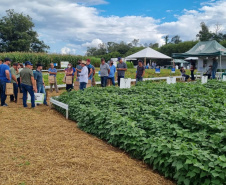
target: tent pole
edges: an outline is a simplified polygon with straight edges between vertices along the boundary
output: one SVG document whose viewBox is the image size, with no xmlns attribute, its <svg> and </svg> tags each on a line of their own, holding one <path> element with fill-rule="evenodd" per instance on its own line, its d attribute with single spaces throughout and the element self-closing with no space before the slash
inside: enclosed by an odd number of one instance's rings
<svg viewBox="0 0 226 185">
<path fill-rule="evenodd" d="M 144 64 L 146 67 L 146 58 L 144 58 Z"/>
<path fill-rule="evenodd" d="M 220 72 L 222 72 L 222 68 L 221 64 L 222 60 L 221 62 L 222 59 L 220 54 Z"/>
</svg>

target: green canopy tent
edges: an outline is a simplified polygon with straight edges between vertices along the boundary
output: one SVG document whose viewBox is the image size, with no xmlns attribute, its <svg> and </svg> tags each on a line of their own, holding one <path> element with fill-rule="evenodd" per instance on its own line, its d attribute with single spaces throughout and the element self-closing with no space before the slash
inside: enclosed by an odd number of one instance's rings
<svg viewBox="0 0 226 185">
<path fill-rule="evenodd" d="M 220 58 L 220 69 L 221 67 L 221 56 L 226 56 L 226 48 L 219 44 L 217 41 L 213 40 L 214 41 L 205 41 L 197 43 L 195 46 L 188 51 L 184 53 L 173 53 L 173 58 L 178 58 L 195 57 L 214 57 L 219 56 Z"/>
</svg>

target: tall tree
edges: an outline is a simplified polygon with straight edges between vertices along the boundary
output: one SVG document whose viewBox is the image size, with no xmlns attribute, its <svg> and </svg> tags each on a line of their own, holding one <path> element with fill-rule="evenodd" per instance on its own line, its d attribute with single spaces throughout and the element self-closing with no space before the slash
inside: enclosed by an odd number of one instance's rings
<svg viewBox="0 0 226 185">
<path fill-rule="evenodd" d="M 171 40 L 171 43 L 176 44 L 178 44 L 183 41 L 180 40 L 180 36 L 178 35 L 174 36 Z"/>
<path fill-rule="evenodd" d="M 198 35 L 197 33 L 197 37 L 198 37 L 200 41 L 207 41 L 212 39 L 212 34 L 209 30 L 208 26 L 203 22 L 202 21 L 200 25 L 201 26 L 201 30 L 200 30 Z"/>
<path fill-rule="evenodd" d="M 165 35 L 167 36 L 163 37 L 165 41 L 165 45 L 167 45 L 169 41 L 169 35 Z"/>
<path fill-rule="evenodd" d="M 137 47 L 139 43 L 139 39 L 135 39 L 132 41 L 132 45 L 135 47 Z"/>
<path fill-rule="evenodd" d="M 25 15 L 21 13 L 15 13 L 14 10 L 8 10 L 6 11 L 7 15 L 1 18 L 0 21 L 0 52 L 11 52 L 15 51 L 34 52 L 45 52 L 50 48 L 44 42 L 39 40 L 37 32 L 33 30 L 34 24 L 32 21 L 32 19 L 29 15 Z"/>
</svg>

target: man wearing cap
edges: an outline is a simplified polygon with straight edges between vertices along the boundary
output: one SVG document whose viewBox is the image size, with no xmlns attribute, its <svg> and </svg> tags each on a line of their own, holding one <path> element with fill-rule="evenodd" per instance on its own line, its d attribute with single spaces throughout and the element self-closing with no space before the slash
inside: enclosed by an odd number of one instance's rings
<svg viewBox="0 0 226 185">
<path fill-rule="evenodd" d="M 7 97 L 5 94 L 6 87 L 6 83 L 10 83 L 11 81 L 11 76 L 10 69 L 9 65 L 11 64 L 11 60 L 9 58 L 5 58 L 5 62 L 1 65 L 0 66 L 0 81 L 1 97 L 1 106 L 8 106 L 5 102 L 5 101 Z"/>
<path fill-rule="evenodd" d="M 81 64 L 83 68 L 82 68 L 79 79 L 80 85 L 80 90 L 84 90 L 85 89 L 88 82 L 88 68 L 86 66 L 86 61 L 82 61 Z"/>
<path fill-rule="evenodd" d="M 106 63 L 105 64 L 105 59 L 102 58 L 101 61 L 100 69 L 101 83 L 101 87 L 106 87 L 107 83 L 107 81 L 110 71 L 109 65 Z"/>
<path fill-rule="evenodd" d="M 114 63 L 112 59 L 110 62 L 110 72 L 108 78 L 109 79 L 112 81 L 112 85 L 115 86 L 115 77 L 116 67 L 112 64 Z"/>
<path fill-rule="evenodd" d="M 40 64 L 37 64 L 37 68 L 35 72 L 34 73 L 34 78 L 36 82 L 37 89 L 37 93 L 43 93 L 44 95 L 44 100 L 43 104 L 47 106 L 48 106 L 47 102 L 46 101 L 46 97 L 45 86 L 43 77 L 42 72 L 42 68 L 43 68 L 42 64 L 38 63 Z"/>
<path fill-rule="evenodd" d="M 48 70 L 49 76 L 54 76 L 55 81 L 54 79 L 55 83 L 51 83 L 50 86 L 50 92 L 53 92 L 53 90 L 52 86 L 54 85 L 56 92 L 57 94 L 59 92 L 57 84 L 56 74 L 57 76 L 57 70 L 58 69 L 54 68 L 54 64 L 52 63 L 50 63 L 50 68 Z"/>
<path fill-rule="evenodd" d="M 31 64 L 28 60 L 26 63 L 25 61 L 25 67 L 20 73 L 20 78 L 21 84 L 23 95 L 23 106 L 26 107 L 27 107 L 27 93 L 29 93 L 31 97 L 31 107 L 34 108 L 35 106 L 35 97 L 34 92 L 37 92 L 37 88 L 35 83 L 33 71 L 29 68 L 31 68 Z"/>
<path fill-rule="evenodd" d="M 10 95 L 10 101 L 13 102 L 17 102 L 18 87 L 17 80 L 18 68 L 17 70 L 18 66 L 18 63 L 13 63 L 13 65 L 10 69 L 11 74 L 12 76 L 11 83 L 13 83 L 14 95 Z"/>
<path fill-rule="evenodd" d="M 119 63 L 117 65 L 118 79 L 118 85 L 120 88 L 120 79 L 125 77 L 125 72 L 127 69 L 127 64 L 123 62 L 121 57 L 118 58 Z"/>
</svg>

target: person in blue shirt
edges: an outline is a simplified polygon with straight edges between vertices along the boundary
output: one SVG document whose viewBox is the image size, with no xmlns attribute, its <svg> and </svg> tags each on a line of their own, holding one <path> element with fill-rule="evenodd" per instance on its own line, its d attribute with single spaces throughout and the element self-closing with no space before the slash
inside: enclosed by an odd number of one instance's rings
<svg viewBox="0 0 226 185">
<path fill-rule="evenodd" d="M 113 62 L 111 59 L 110 64 L 110 72 L 108 78 L 109 79 L 112 81 L 113 86 L 115 86 L 115 76 L 116 68 L 113 64 Z"/>
<path fill-rule="evenodd" d="M 46 99 L 46 97 L 45 86 L 42 74 L 42 66 L 43 68 L 42 64 L 37 64 L 37 68 L 35 72 L 34 73 L 34 78 L 36 81 L 37 89 L 37 93 L 43 93 L 44 95 L 44 100 L 43 104 L 47 106 L 48 106 Z"/>
<path fill-rule="evenodd" d="M 51 83 L 50 86 L 50 92 L 53 92 L 52 86 L 54 85 L 56 92 L 57 94 L 59 92 L 57 84 L 57 80 L 56 77 L 57 73 L 57 69 L 55 67 L 54 69 L 54 64 L 52 63 L 50 63 L 50 68 L 48 70 L 49 76 L 54 76 L 55 82 L 56 83 Z"/>
<path fill-rule="evenodd" d="M 93 72 L 93 65 L 92 67 L 90 59 L 87 59 L 86 64 L 87 69 L 88 67 L 88 80 L 91 80 L 92 82 Z"/>
<path fill-rule="evenodd" d="M 5 101 L 7 97 L 5 94 L 6 87 L 6 83 L 10 83 L 11 81 L 11 76 L 10 69 L 9 65 L 11 64 L 11 60 L 9 58 L 5 58 L 5 62 L 1 65 L 0 66 L 0 81 L 1 97 L 1 106 L 8 106 L 5 102 Z"/>
</svg>

